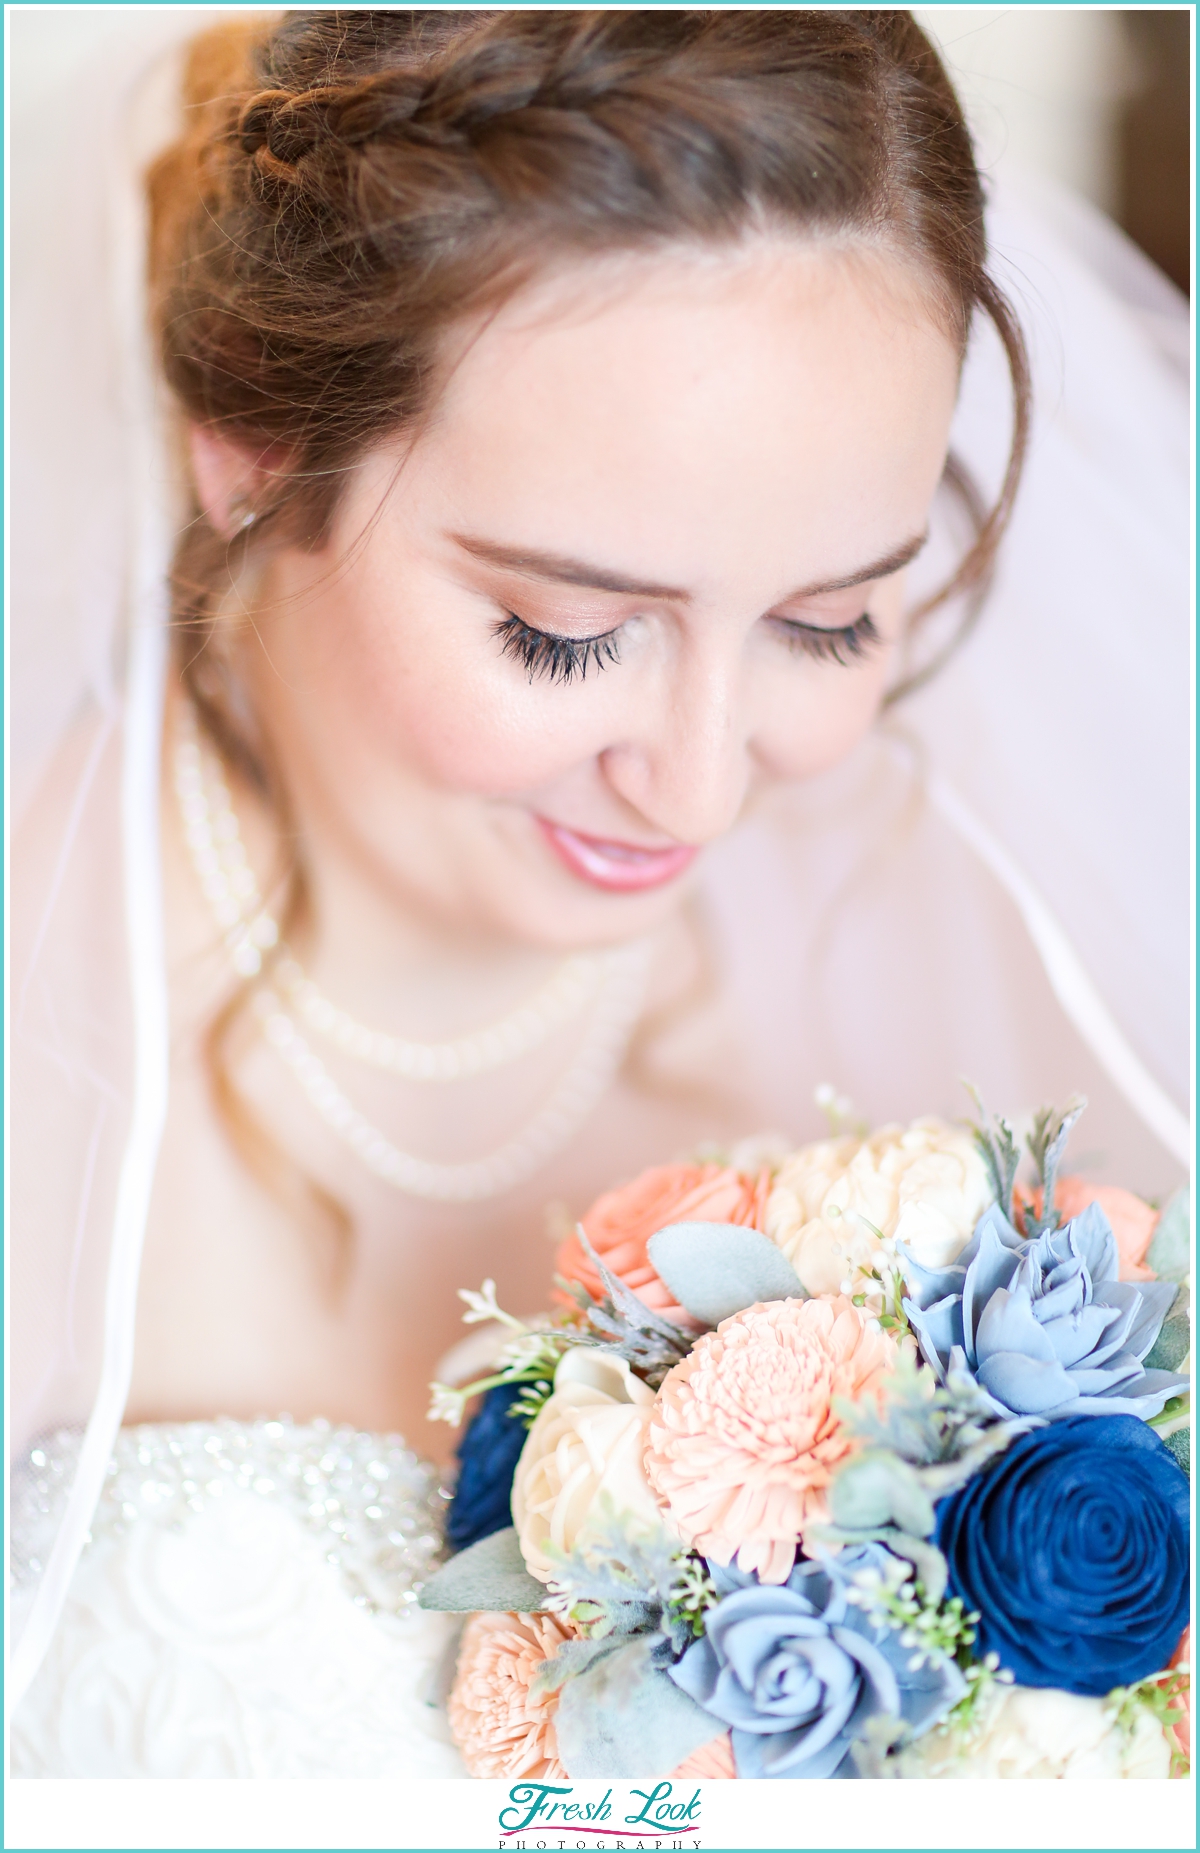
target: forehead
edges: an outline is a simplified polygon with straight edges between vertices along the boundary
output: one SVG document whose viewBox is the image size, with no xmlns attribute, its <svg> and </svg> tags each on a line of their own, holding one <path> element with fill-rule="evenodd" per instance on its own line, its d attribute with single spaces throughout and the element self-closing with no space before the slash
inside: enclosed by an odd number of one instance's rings
<svg viewBox="0 0 1200 1853">
<path fill-rule="evenodd" d="M 749 549 L 785 574 L 894 544 L 897 536 L 917 531 L 940 469 L 957 385 L 959 353 L 929 288 L 911 264 L 876 246 L 806 243 L 763 237 L 728 250 L 684 250 L 565 266 L 512 297 L 497 314 L 459 332 L 436 414 L 413 450 L 427 484 L 452 494 L 477 531 L 654 569 L 657 576 L 694 582 L 698 572 L 726 573 Z"/>
</svg>

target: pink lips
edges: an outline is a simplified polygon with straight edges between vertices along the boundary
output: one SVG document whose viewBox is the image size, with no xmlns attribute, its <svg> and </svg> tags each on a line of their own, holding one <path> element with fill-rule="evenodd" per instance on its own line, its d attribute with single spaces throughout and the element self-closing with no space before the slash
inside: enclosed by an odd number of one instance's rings
<svg viewBox="0 0 1200 1853">
<path fill-rule="evenodd" d="M 690 866 L 699 852 L 694 846 L 678 845 L 665 849 L 653 849 L 587 836 L 538 816 L 537 822 L 547 841 L 567 868 L 579 878 L 609 891 L 630 892 L 657 887 L 677 878 Z"/>
</svg>

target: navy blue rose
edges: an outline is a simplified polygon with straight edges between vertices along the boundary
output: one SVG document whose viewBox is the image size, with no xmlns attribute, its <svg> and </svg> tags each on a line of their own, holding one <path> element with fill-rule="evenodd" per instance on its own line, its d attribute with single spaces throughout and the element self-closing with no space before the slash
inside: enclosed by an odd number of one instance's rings
<svg viewBox="0 0 1200 1853">
<path fill-rule="evenodd" d="M 486 1392 L 457 1449 L 459 1468 L 454 1499 L 450 1507 L 445 1530 L 447 1541 L 453 1551 L 461 1551 L 479 1540 L 512 1525 L 511 1492 L 516 1466 L 528 1433 L 524 1422 L 508 1412 L 525 1385 L 503 1384 Z"/>
<path fill-rule="evenodd" d="M 886 1742 L 918 1735 L 945 1715 L 967 1688 L 956 1666 L 941 1655 L 914 1667 L 914 1653 L 894 1629 L 877 1627 L 848 1598 L 849 1579 L 858 1571 L 886 1563 L 889 1554 L 875 1544 L 844 1551 L 828 1565 L 802 1560 L 782 1586 L 760 1584 L 746 1574 L 709 1567 L 719 1590 L 733 1589 L 705 1615 L 706 1632 L 670 1671 L 672 1679 L 704 1709 L 730 1726 L 738 1776 L 745 1778 L 857 1778 L 852 1747 L 880 1717 Z"/>
<path fill-rule="evenodd" d="M 1186 1376 L 1143 1366 L 1177 1294 L 1174 1282 L 1129 1283 L 1118 1280 L 1119 1256 L 1111 1228 L 1102 1211 L 1094 1204 L 1070 1222 L 1031 1241 L 1022 1239 L 995 1205 L 980 1219 L 970 1243 L 951 1265 L 937 1269 L 923 1267 L 899 1244 L 911 1292 L 903 1306 L 926 1360 L 942 1379 L 954 1364 L 978 1381 L 999 1416 L 1036 1416 L 1051 1420 L 1079 1414 L 1132 1414 L 1148 1420 L 1189 1385 Z"/>
<path fill-rule="evenodd" d="M 1129 1415 L 1071 1417 L 1039 1428 L 1013 1441 L 997 1460 L 937 1506 L 936 1541 L 947 1559 L 950 1591 L 978 1614 L 976 1654 L 995 1653 L 1021 1686 L 1056 1688 L 1097 1697 L 1163 1669 L 1177 1646 L 1189 1615 L 1189 1485 L 1171 1453 L 1145 1423 Z"/>
</svg>

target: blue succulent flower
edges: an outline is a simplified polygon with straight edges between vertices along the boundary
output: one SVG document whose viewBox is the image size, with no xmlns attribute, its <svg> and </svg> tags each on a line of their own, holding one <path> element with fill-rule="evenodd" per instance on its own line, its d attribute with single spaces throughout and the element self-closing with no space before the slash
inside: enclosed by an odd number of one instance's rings
<svg viewBox="0 0 1200 1853">
<path fill-rule="evenodd" d="M 1023 1240 L 994 1205 L 981 1217 L 970 1243 L 952 1265 L 937 1270 L 923 1267 L 898 1243 L 912 1296 L 902 1302 L 925 1359 L 943 1381 L 952 1365 L 966 1370 L 989 1396 L 998 1415 L 1055 1419 L 1069 1415 L 1129 1414 L 1147 1420 L 1189 1384 L 1187 1377 L 1143 1366 L 1178 1290 L 1173 1282 L 1129 1283 L 1118 1280 L 1119 1255 L 1111 1228 L 1099 1206 L 1092 1205 L 1072 1221 L 1033 1240 Z"/>
<path fill-rule="evenodd" d="M 512 1525 L 511 1490 L 517 1463 L 529 1433 L 523 1421 L 508 1412 L 525 1386 L 506 1384 L 494 1387 L 485 1394 L 457 1449 L 459 1468 L 455 1494 L 447 1516 L 445 1535 L 452 1550 L 459 1551 L 486 1537 Z"/>
<path fill-rule="evenodd" d="M 784 1585 L 766 1585 L 743 1573 L 709 1567 L 724 1597 L 706 1614 L 706 1632 L 671 1670 L 671 1677 L 698 1704 L 732 1728 L 732 1744 L 739 1778 L 856 1778 L 859 1773 L 850 1749 L 879 1716 L 887 1739 L 918 1735 L 940 1720 L 965 1692 L 965 1681 L 952 1660 L 938 1654 L 914 1668 L 912 1646 L 903 1646 L 896 1630 L 877 1627 L 849 1599 L 850 1579 L 860 1570 L 886 1564 L 889 1554 L 876 1544 L 842 1551 L 835 1560 L 799 1562 Z"/>
</svg>

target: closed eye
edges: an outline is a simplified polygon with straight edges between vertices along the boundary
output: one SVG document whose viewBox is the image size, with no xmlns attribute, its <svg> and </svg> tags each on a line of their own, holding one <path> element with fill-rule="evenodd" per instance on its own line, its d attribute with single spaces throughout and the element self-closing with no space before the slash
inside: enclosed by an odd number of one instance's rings
<svg viewBox="0 0 1200 1853">
<path fill-rule="evenodd" d="M 539 630 L 527 624 L 513 612 L 495 627 L 494 633 L 501 641 L 502 654 L 520 662 L 525 669 L 530 683 L 539 677 L 555 682 L 568 683 L 576 677 L 585 681 L 590 664 L 598 671 L 619 661 L 618 634 L 616 630 L 584 638 L 572 638 Z"/>
<path fill-rule="evenodd" d="M 800 621 L 773 617 L 770 621 L 777 626 L 787 646 L 816 660 L 844 665 L 864 659 L 881 641 L 880 634 L 871 616 L 865 612 L 848 626 L 828 628 L 807 624 Z"/>
</svg>

